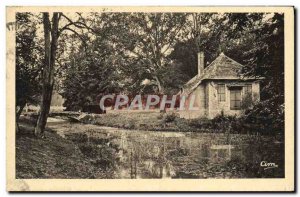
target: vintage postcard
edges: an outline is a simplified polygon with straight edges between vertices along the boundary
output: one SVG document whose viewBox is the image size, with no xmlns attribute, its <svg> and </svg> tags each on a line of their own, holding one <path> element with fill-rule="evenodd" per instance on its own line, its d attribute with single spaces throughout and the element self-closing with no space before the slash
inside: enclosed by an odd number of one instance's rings
<svg viewBox="0 0 300 197">
<path fill-rule="evenodd" d="M 287 7 L 94 7 L 21 7 L 7 7 L 6 30 L 7 36 L 7 191 L 162 191 L 168 192 L 185 191 L 190 192 L 217 191 L 283 191 L 294 192 L 295 169 L 294 160 L 294 7 Z"/>
</svg>

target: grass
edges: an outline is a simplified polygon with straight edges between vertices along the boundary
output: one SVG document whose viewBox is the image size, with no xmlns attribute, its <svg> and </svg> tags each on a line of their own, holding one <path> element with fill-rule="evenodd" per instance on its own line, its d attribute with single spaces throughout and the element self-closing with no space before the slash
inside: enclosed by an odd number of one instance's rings
<svg viewBox="0 0 300 197">
<path fill-rule="evenodd" d="M 173 112 L 161 113 L 156 111 L 156 112 L 151 111 L 147 112 L 120 112 L 116 111 L 105 114 L 86 114 L 82 119 L 81 117 L 80 122 L 90 124 L 120 128 L 127 129 L 141 130 L 152 131 L 164 131 L 187 132 L 212 133 L 227 133 L 229 132 L 233 134 L 256 134 L 270 135 L 274 136 L 277 135 L 282 139 L 282 135 L 277 128 L 272 129 L 264 127 L 262 125 L 255 122 L 252 123 L 242 118 L 238 118 L 234 116 L 218 116 L 213 119 L 201 118 L 193 119 L 189 119 L 180 118 L 178 114 Z"/>
<path fill-rule="evenodd" d="M 96 117 L 95 123 L 99 125 L 109 126 L 114 127 L 129 129 L 153 130 L 158 130 L 164 127 L 164 122 L 160 119 L 159 118 L 158 113 L 144 112 L 141 112 L 137 113 L 129 113 L 111 114 L 107 114 L 103 115 L 100 117 Z"/>
<path fill-rule="evenodd" d="M 189 119 L 180 118 L 178 114 L 171 112 L 166 113 L 152 112 L 138 112 L 134 113 L 126 112 L 119 113 L 113 112 L 115 113 L 99 114 L 86 114 L 80 121 L 84 123 L 105 126 L 127 129 L 155 131 L 195 132 L 208 133 L 225 133 L 227 126 L 225 125 L 220 125 L 223 123 L 210 120 L 205 118 L 201 118 L 188 120 Z M 237 133 L 242 133 L 241 130 Z"/>
<path fill-rule="evenodd" d="M 48 129 L 45 132 L 45 138 L 37 138 L 32 134 L 33 126 L 31 123 L 22 121 L 20 125 L 20 131 L 16 137 L 16 178 L 24 178 L 28 179 L 33 178 L 70 178 L 68 179 L 77 178 L 112 178 L 112 174 L 94 163 L 88 156 L 82 153 L 81 148 L 71 141 L 63 138 L 54 132 Z"/>
<path fill-rule="evenodd" d="M 180 118 L 174 113 L 145 112 L 138 112 L 134 113 L 126 112 L 119 113 L 113 112 L 115 113 L 99 114 L 88 114 L 83 118 L 80 121 L 84 123 L 105 126 L 120 128 L 128 129 L 156 131 L 199 131 L 203 128 L 192 127 L 194 126 L 189 125 L 189 120 L 184 119 Z"/>
</svg>

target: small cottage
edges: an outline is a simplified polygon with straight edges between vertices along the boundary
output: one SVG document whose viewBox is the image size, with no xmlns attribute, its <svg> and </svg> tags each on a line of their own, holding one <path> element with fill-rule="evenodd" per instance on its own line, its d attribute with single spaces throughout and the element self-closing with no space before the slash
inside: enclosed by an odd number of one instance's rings
<svg viewBox="0 0 300 197">
<path fill-rule="evenodd" d="M 258 102 L 260 98 L 260 79 L 258 78 L 241 76 L 241 70 L 243 66 L 239 63 L 222 53 L 212 62 L 207 66 L 204 65 L 204 53 L 200 52 L 198 55 L 198 74 L 189 81 L 181 88 L 180 95 L 185 96 L 186 100 L 185 105 L 189 105 L 190 101 L 198 109 L 194 110 L 188 109 L 180 112 L 181 117 L 190 119 L 202 117 L 213 118 L 218 115 L 222 114 L 227 115 L 241 115 L 246 108 L 250 108 L 253 103 Z"/>
</svg>

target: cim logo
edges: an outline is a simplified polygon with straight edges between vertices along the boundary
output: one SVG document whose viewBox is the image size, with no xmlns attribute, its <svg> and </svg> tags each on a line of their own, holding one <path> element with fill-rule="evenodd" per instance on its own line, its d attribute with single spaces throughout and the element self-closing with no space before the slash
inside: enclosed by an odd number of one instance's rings
<svg viewBox="0 0 300 197">
<path fill-rule="evenodd" d="M 265 161 L 261 161 L 260 166 L 265 168 L 264 169 L 264 170 L 273 168 L 277 168 L 279 166 L 277 164 L 270 162 Z"/>
</svg>

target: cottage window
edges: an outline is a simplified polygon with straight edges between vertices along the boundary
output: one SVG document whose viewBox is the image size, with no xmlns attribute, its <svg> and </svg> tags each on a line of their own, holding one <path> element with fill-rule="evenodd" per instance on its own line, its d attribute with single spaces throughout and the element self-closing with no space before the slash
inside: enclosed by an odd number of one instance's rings
<svg viewBox="0 0 300 197">
<path fill-rule="evenodd" d="M 237 89 L 232 89 L 234 90 L 230 90 L 230 109 L 233 110 L 240 110 L 241 108 L 241 90 Z"/>
<path fill-rule="evenodd" d="M 245 94 L 252 94 L 252 84 L 246 84 L 245 88 L 244 86 L 245 90 Z"/>
<path fill-rule="evenodd" d="M 218 84 L 217 86 L 218 100 L 220 102 L 224 102 L 225 100 L 225 84 Z"/>
</svg>

